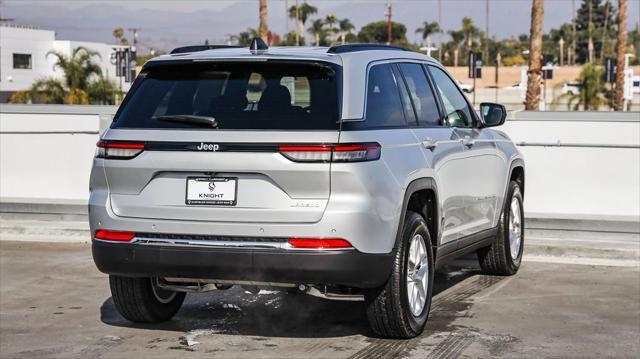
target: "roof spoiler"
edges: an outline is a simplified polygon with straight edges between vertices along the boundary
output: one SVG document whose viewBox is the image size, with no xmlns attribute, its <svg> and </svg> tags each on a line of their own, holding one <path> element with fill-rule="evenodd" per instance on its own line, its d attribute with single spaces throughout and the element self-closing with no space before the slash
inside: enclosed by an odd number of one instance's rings
<svg viewBox="0 0 640 359">
<path fill-rule="evenodd" d="M 338 45 L 330 47 L 326 52 L 335 54 L 352 52 L 374 50 L 389 50 L 412 51 L 408 49 L 403 47 L 381 44 L 359 43 L 352 44 Z"/>
<path fill-rule="evenodd" d="M 171 51 L 170 54 L 176 54 L 202 51 L 215 49 L 230 48 L 238 48 L 241 46 L 227 45 L 193 45 L 189 46 L 185 46 L 176 48 Z"/>
</svg>

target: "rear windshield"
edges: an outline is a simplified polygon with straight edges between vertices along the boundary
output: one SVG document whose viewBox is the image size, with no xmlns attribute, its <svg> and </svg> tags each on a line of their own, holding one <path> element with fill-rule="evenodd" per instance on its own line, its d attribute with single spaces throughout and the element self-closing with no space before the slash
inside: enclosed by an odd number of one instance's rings
<svg viewBox="0 0 640 359">
<path fill-rule="evenodd" d="M 315 64 L 259 62 L 216 63 L 160 66 L 150 69 L 142 74 L 134 88 L 115 117 L 112 128 L 195 129 L 211 129 L 215 128 L 192 121 L 167 121 L 167 117 L 195 116 L 215 119 L 218 129 L 295 130 L 335 130 L 339 128 L 339 66 Z"/>
</svg>

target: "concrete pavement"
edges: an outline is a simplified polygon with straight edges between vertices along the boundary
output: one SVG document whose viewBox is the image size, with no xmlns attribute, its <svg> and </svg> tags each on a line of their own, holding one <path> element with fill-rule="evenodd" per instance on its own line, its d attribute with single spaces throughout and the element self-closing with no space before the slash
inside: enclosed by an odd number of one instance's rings
<svg viewBox="0 0 640 359">
<path fill-rule="evenodd" d="M 107 277 L 96 270 L 92 262 L 88 243 L 68 243 L 12 242 L 5 235 L 0 245 L 0 358 L 49 358 L 53 357 L 98 358 L 145 357 L 165 358 L 206 357 L 297 358 L 301 357 L 344 358 L 400 357 L 415 358 L 482 357 L 634 357 L 640 350 L 640 270 L 637 266 L 621 267 L 525 262 L 520 272 L 514 277 L 497 277 L 481 275 L 473 258 L 458 261 L 437 274 L 434 300 L 427 330 L 421 337 L 410 340 L 386 340 L 374 338 L 367 327 L 361 303 L 333 302 L 306 296 L 264 291 L 257 295 L 250 294 L 241 288 L 188 296 L 184 306 L 172 321 L 158 325 L 135 325 L 124 320 L 116 311 L 109 293 Z"/>
</svg>

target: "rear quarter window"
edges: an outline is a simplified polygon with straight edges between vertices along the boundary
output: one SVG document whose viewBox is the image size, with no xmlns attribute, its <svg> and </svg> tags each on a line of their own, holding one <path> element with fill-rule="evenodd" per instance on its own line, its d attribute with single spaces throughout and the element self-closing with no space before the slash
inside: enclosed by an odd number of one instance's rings
<svg viewBox="0 0 640 359">
<path fill-rule="evenodd" d="M 389 64 L 379 64 L 371 67 L 368 74 L 367 83 L 365 118 L 364 125 L 368 128 L 387 127 L 406 126 L 406 121 L 398 87 L 396 81 Z"/>
</svg>

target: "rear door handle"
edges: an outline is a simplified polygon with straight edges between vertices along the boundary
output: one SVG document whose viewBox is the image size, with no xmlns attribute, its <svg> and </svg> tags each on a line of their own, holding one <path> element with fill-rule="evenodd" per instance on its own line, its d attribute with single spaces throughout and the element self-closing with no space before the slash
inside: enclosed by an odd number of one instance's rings
<svg viewBox="0 0 640 359">
<path fill-rule="evenodd" d="M 461 141 L 464 146 L 470 147 L 474 145 L 475 144 L 475 140 L 468 136 L 465 136 Z"/>
<path fill-rule="evenodd" d="M 425 149 L 433 150 L 437 147 L 438 143 L 437 141 L 430 138 L 425 139 L 427 140 L 422 141 L 422 144 Z"/>
</svg>

